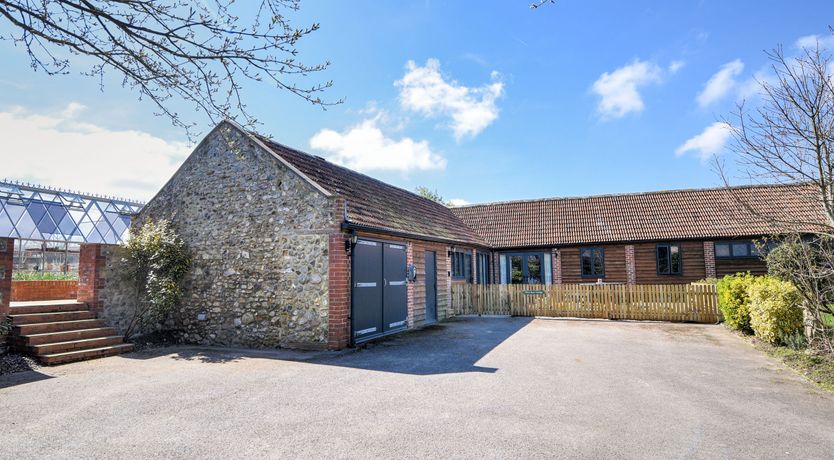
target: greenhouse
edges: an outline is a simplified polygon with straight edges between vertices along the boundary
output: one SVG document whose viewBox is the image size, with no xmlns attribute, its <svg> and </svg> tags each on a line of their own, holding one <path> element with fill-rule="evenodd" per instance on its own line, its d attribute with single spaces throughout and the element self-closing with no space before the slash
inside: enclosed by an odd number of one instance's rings
<svg viewBox="0 0 834 460">
<path fill-rule="evenodd" d="M 78 270 L 78 258 L 81 243 L 96 243 L 119 244 L 127 238 L 131 219 L 142 207 L 142 203 L 130 200 L 86 194 L 16 182 L 0 181 L 0 237 L 15 238 L 14 269 L 24 272 L 73 272 Z"/>
</svg>

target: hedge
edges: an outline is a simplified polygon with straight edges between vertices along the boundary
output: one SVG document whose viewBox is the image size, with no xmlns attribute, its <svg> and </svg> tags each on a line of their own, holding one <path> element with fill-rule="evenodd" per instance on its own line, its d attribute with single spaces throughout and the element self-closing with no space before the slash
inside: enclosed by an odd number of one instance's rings
<svg viewBox="0 0 834 460">
<path fill-rule="evenodd" d="M 803 325 L 803 313 L 800 303 L 800 295 L 792 283 L 772 277 L 767 276 L 756 278 L 749 289 L 750 309 L 750 325 L 757 336 L 761 339 L 775 345 L 786 345 L 788 340 L 802 333 Z"/>
<path fill-rule="evenodd" d="M 717 289 L 719 307 L 723 314 L 725 323 L 731 328 L 748 334 L 752 334 L 753 330 L 751 326 L 749 289 L 756 279 L 748 273 L 740 273 L 733 275 L 728 275 L 719 280 L 716 285 Z"/>
</svg>

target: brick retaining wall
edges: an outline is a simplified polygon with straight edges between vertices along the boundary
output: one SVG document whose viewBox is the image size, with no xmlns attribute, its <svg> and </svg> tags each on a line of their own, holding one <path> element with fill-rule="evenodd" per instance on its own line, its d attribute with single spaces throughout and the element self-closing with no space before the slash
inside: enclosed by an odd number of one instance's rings
<svg viewBox="0 0 834 460">
<path fill-rule="evenodd" d="M 78 281 L 47 281 L 43 280 L 33 281 L 22 281 L 14 280 L 11 286 L 11 301 L 67 300 L 68 299 L 77 299 Z"/>
</svg>

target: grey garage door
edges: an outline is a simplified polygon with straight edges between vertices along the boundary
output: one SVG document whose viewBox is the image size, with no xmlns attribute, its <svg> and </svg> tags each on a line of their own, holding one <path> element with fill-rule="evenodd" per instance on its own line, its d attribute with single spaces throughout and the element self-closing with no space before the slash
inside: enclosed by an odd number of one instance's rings
<svg viewBox="0 0 834 460">
<path fill-rule="evenodd" d="M 358 240 L 353 252 L 353 269 L 352 273 L 353 287 L 352 318 L 354 342 L 361 342 L 382 335 L 407 328 L 407 282 L 406 245 L 370 240 Z"/>
</svg>

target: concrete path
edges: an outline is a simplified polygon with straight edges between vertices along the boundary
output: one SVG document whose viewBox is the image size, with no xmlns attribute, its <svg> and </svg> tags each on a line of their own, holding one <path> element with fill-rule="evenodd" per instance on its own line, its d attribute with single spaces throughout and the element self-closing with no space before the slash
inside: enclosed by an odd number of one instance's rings
<svg viewBox="0 0 834 460">
<path fill-rule="evenodd" d="M 720 326 L 517 318 L 509 319 L 462 319 L 346 353 L 298 353 L 182 348 L 132 354 L 0 378 L 0 458 L 170 458 L 174 457 L 457 458 L 559 457 L 612 458 L 831 458 L 834 447 L 834 396 L 816 389 L 781 365 L 769 359 Z"/>
</svg>

